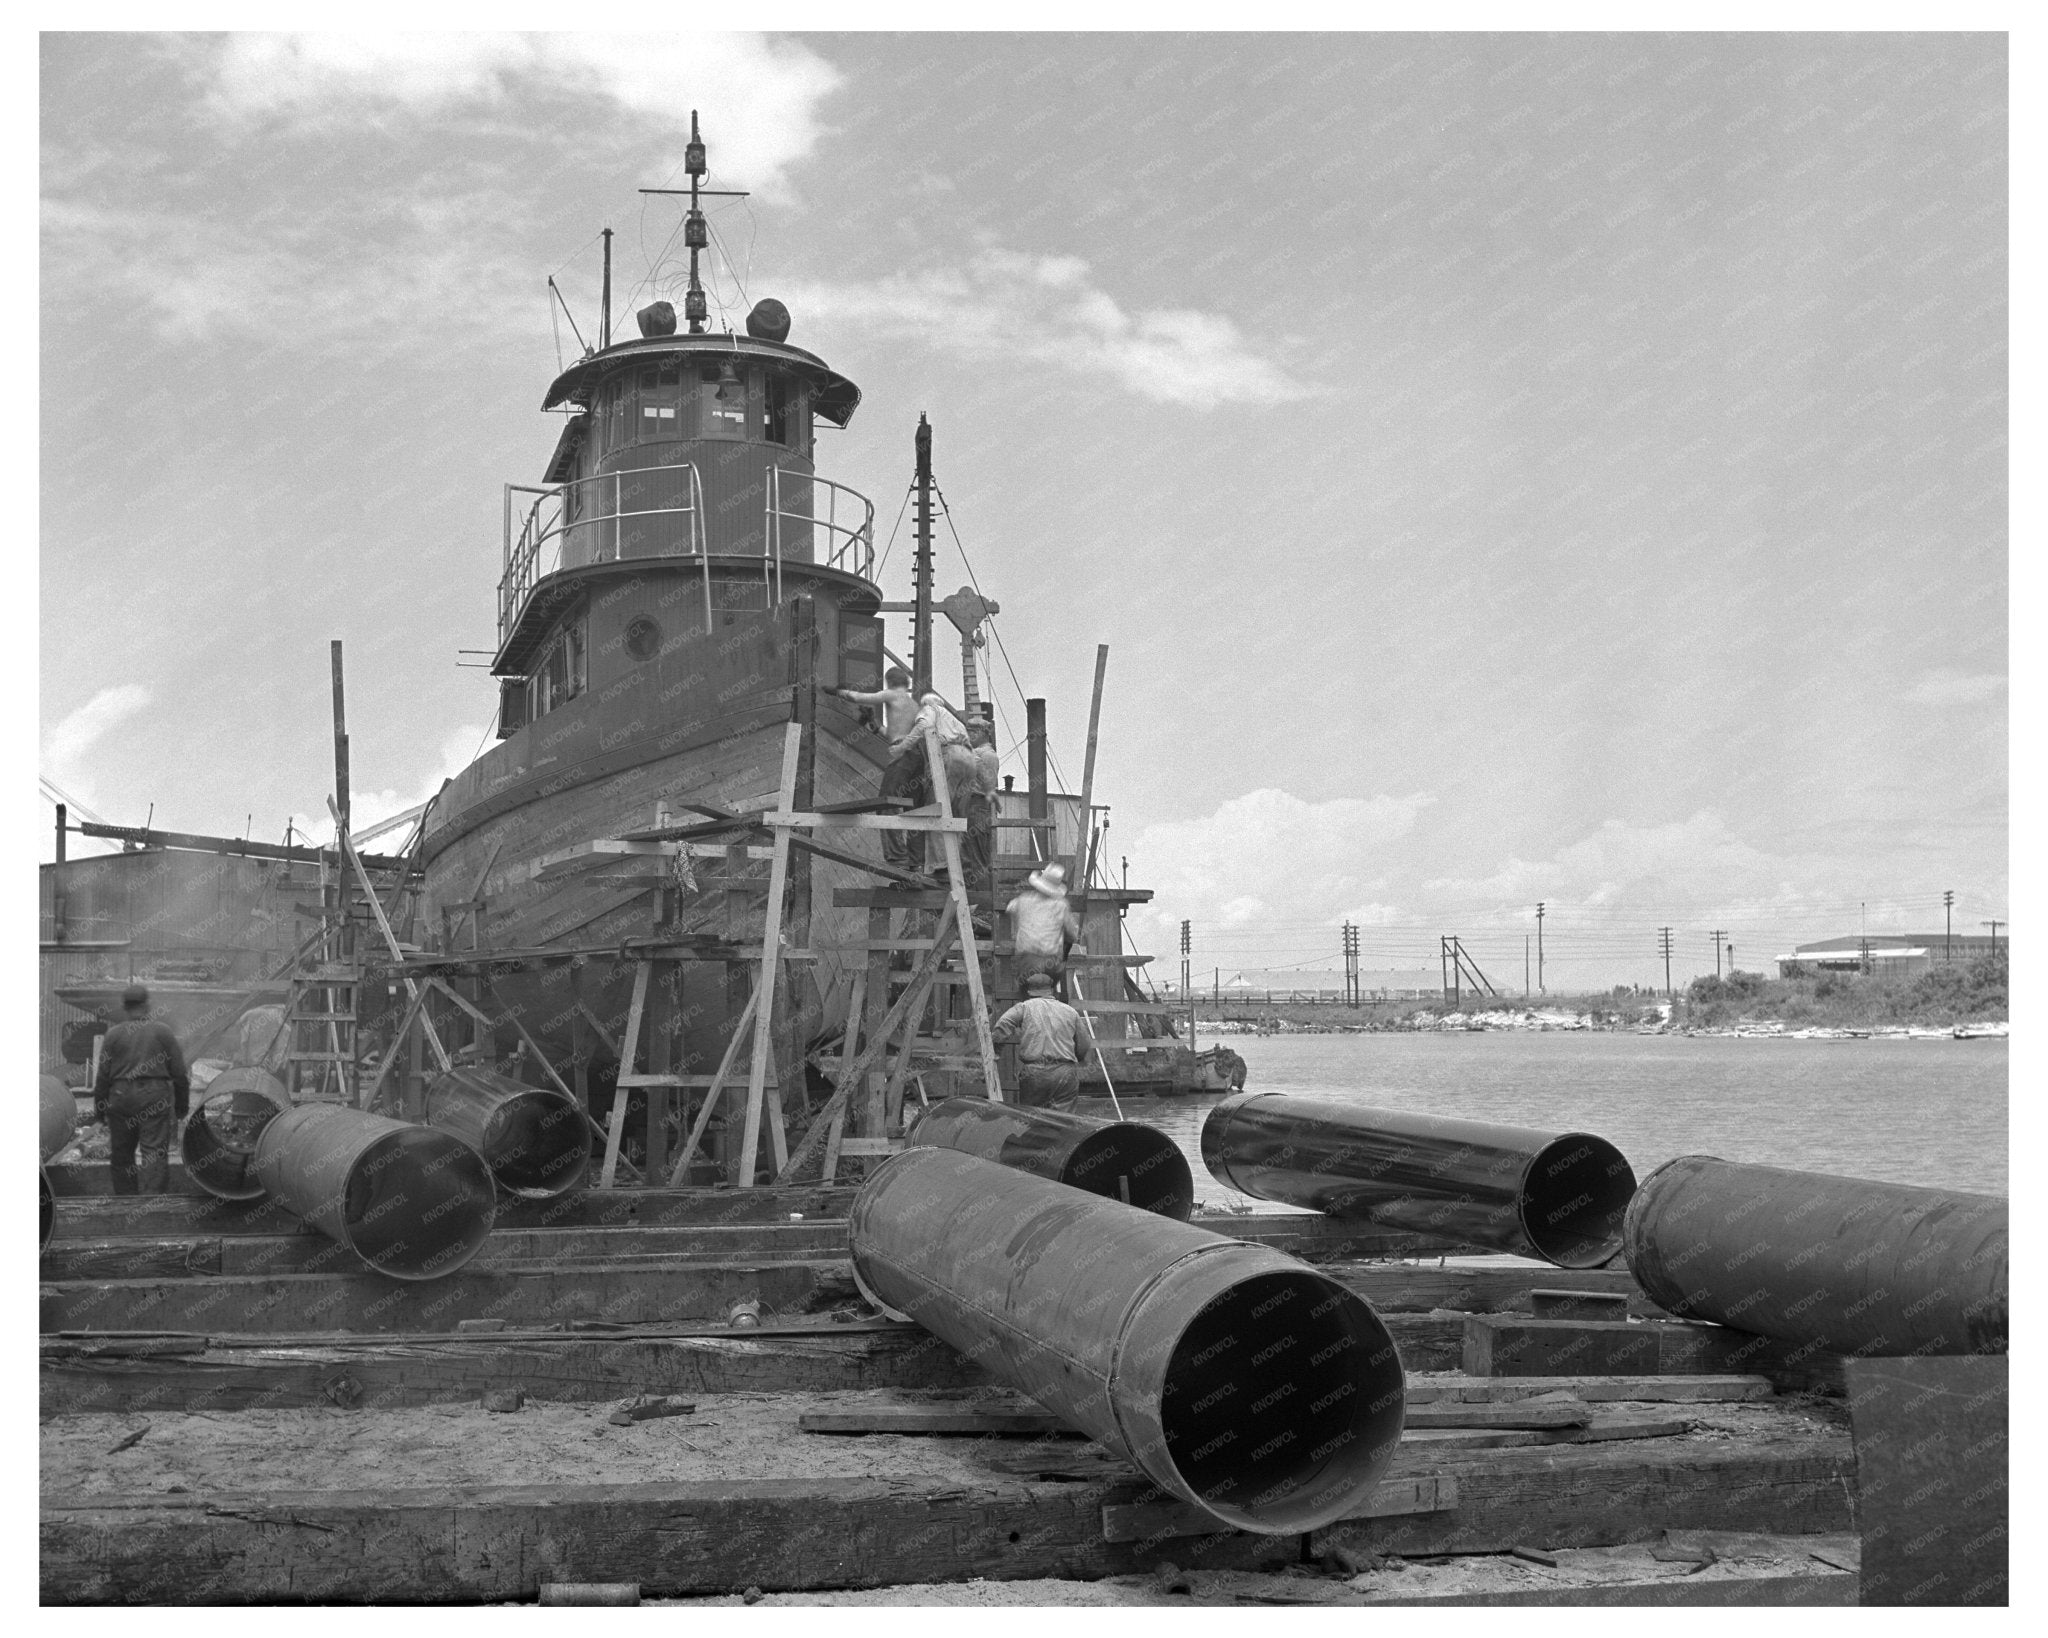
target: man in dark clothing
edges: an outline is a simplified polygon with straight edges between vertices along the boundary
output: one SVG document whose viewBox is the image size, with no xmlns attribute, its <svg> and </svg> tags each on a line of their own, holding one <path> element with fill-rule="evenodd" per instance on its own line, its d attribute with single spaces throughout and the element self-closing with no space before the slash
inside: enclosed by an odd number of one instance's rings
<svg viewBox="0 0 2048 1638">
<path fill-rule="evenodd" d="M 1017 1098 L 1020 1105 L 1071 1112 L 1078 1093 L 1081 1062 L 1096 1050 L 1093 1036 L 1079 1011 L 1052 996 L 1053 980 L 1046 971 L 1033 971 L 1025 982 L 1029 998 L 1004 1012 L 991 1029 L 992 1040 L 998 1044 L 1017 1043 L 1019 1068 Z"/>
<path fill-rule="evenodd" d="M 885 687 L 878 691 L 861 691 L 829 685 L 823 691 L 863 706 L 878 707 L 882 713 L 882 731 L 888 740 L 892 761 L 883 773 L 878 795 L 885 799 L 902 798 L 917 806 L 931 799 L 924 746 L 915 726 L 920 704 L 911 690 L 911 674 L 901 667 L 890 667 L 885 675 Z M 915 874 L 923 870 L 923 838 L 911 832 L 884 830 L 881 838 L 884 863 Z"/>
<path fill-rule="evenodd" d="M 144 985 L 130 984 L 122 996 L 125 1019 L 106 1034 L 93 1090 L 95 1120 L 104 1120 L 110 1135 L 109 1163 L 114 1194 L 161 1193 L 167 1189 L 169 1150 L 173 1121 L 185 1115 L 190 1087 L 183 1053 L 170 1027 L 149 1017 L 149 995 Z M 142 1153 L 139 1174 L 136 1159 L 138 1144 Z"/>
</svg>

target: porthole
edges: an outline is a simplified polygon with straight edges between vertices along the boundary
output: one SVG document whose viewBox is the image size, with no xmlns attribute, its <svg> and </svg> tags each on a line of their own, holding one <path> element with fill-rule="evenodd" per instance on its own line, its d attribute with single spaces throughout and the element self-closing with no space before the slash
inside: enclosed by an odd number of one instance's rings
<svg viewBox="0 0 2048 1638">
<path fill-rule="evenodd" d="M 635 661 L 643 661 L 653 657 L 660 651 L 662 634 L 658 623 L 650 617 L 640 616 L 628 623 L 624 635 L 624 648 Z"/>
</svg>

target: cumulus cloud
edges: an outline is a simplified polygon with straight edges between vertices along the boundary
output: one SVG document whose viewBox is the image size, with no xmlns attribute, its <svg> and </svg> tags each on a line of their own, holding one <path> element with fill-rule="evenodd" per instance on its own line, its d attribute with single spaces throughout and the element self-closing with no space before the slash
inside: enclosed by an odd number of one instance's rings
<svg viewBox="0 0 2048 1638">
<path fill-rule="evenodd" d="M 1227 801 L 1205 817 L 1146 826 L 1129 844 L 1132 879 L 1155 890 L 1154 905 L 1132 912 L 1134 921 L 1151 923 L 1139 935 L 1141 948 L 1157 953 L 1177 948 L 1177 922 L 1188 917 L 1209 928 L 1310 921 L 1335 927 L 1347 918 L 1340 905 L 1357 905 L 1380 881 L 1365 874 L 1388 844 L 1407 834 L 1434 798 L 1424 792 L 1403 797 L 1341 798 L 1313 804 L 1280 789 L 1259 789 Z M 1375 925 L 1395 918 L 1391 907 L 1373 906 Z"/>
<path fill-rule="evenodd" d="M 1932 705 L 1976 704 L 1993 698 L 2005 690 L 2007 684 L 2005 676 L 1993 674 L 1966 674 L 1947 668 L 1935 668 L 1926 672 L 1904 696 L 1909 703 Z"/>
<path fill-rule="evenodd" d="M 91 785 L 83 762 L 90 750 L 112 730 L 150 705 L 153 695 L 147 687 L 137 684 L 122 684 L 98 690 L 87 702 L 64 717 L 45 735 L 42 760 L 46 775 L 89 802 Z"/>
<path fill-rule="evenodd" d="M 486 744 L 487 724 L 460 725 L 443 736 L 432 771 L 408 788 L 389 787 L 377 790 L 356 789 L 351 792 L 351 834 L 357 836 L 390 818 L 425 802 L 437 794 L 444 782 L 468 766 Z M 322 804 L 317 814 L 295 812 L 291 817 L 296 830 L 303 835 L 331 840 L 334 827 Z M 403 825 L 377 839 L 376 849 L 399 847 L 409 832 Z"/>
<path fill-rule="evenodd" d="M 769 194 L 786 187 L 789 168 L 809 153 L 820 135 L 819 103 L 843 82 L 841 72 L 799 42 L 757 34 L 655 33 L 383 33 L 234 34 L 224 39 L 216 63 L 208 102 L 217 115 L 237 121 L 287 113 L 300 120 L 326 112 L 346 117 L 366 103 L 440 113 L 495 108 L 527 88 L 605 96 L 632 114 L 673 127 L 678 161 L 692 106 L 712 121 L 713 159 L 722 175 L 747 178 L 745 186 Z"/>
<path fill-rule="evenodd" d="M 791 289 L 788 299 L 811 316 L 856 323 L 869 335 L 927 345 L 976 361 L 1040 363 L 1071 371 L 1107 375 L 1128 390 L 1156 402 L 1201 407 L 1231 403 L 1275 404 L 1309 396 L 1312 391 L 1258 353 L 1235 323 L 1225 315 L 1184 308 L 1127 309 L 1095 282 L 1088 263 L 1073 256 L 1034 255 L 990 247 L 962 263 L 896 274 L 863 283 L 811 283 Z"/>
<path fill-rule="evenodd" d="M 1653 888 L 1664 897 L 1724 894 L 1739 886 L 1743 891 L 1770 890 L 1783 872 L 1783 861 L 1751 846 L 1732 833 L 1718 814 L 1705 810 L 1687 819 L 1657 826 L 1638 826 L 1610 818 L 1590 835 L 1537 863 L 1512 858 L 1483 878 L 1439 878 L 1424 883 L 1425 890 L 1448 899 L 1513 903 L 1544 897 L 1593 906 L 1614 904 Z"/>
</svg>

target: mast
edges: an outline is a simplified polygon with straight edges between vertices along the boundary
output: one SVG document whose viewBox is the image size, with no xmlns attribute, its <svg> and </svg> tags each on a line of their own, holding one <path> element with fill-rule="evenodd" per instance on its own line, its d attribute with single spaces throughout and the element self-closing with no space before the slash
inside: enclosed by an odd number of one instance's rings
<svg viewBox="0 0 2048 1638">
<path fill-rule="evenodd" d="M 600 324 L 600 349 L 607 348 L 611 345 L 612 248 L 613 230 L 608 227 L 603 230 L 603 270 Z"/>
<path fill-rule="evenodd" d="M 914 592 L 912 647 L 913 691 L 920 696 L 931 689 L 933 673 L 931 650 L 932 598 L 933 585 L 931 431 L 926 414 L 922 411 L 915 437 L 916 463 L 916 484 Z"/>
<path fill-rule="evenodd" d="M 685 298 L 685 317 L 691 334 L 704 334 L 708 310 L 707 300 L 700 281 L 699 255 L 708 245 L 708 226 L 701 208 L 701 184 L 706 171 L 706 149 L 699 132 L 697 111 L 693 109 L 690 141 L 686 147 L 685 169 L 690 179 L 690 204 L 685 218 L 684 235 L 690 261 L 688 289 Z"/>
</svg>

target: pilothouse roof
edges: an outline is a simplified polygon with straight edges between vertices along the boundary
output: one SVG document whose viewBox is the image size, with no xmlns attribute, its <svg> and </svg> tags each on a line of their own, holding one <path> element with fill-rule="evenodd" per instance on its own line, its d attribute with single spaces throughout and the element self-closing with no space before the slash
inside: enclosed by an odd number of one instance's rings
<svg viewBox="0 0 2048 1638">
<path fill-rule="evenodd" d="M 587 408 L 593 387 L 614 370 L 646 360 L 687 356 L 715 364 L 722 357 L 771 361 L 811 379 L 814 414 L 844 429 L 861 399 L 858 387 L 805 349 L 750 336 L 705 333 L 663 335 L 620 342 L 580 360 L 556 378 L 544 398 L 543 409 L 553 409 L 567 402 Z"/>
</svg>

